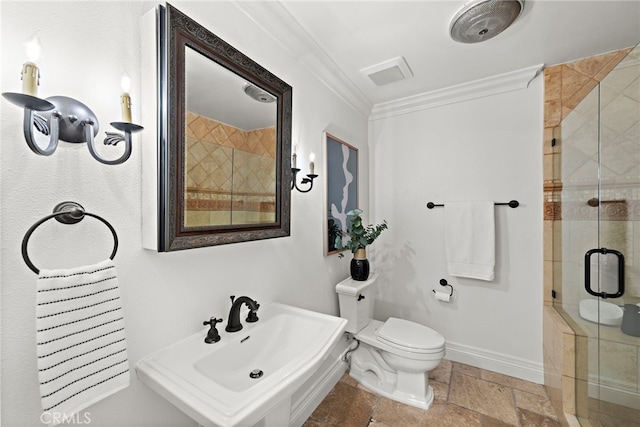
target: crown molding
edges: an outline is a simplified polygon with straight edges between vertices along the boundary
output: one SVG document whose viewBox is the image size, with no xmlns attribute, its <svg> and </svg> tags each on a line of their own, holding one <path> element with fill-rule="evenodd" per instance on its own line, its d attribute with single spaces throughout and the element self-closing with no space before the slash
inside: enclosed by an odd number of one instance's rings
<svg viewBox="0 0 640 427">
<path fill-rule="evenodd" d="M 368 119 L 373 104 L 349 79 L 331 58 L 305 30 L 300 24 L 279 1 L 244 1 L 242 2 L 234 2 L 235 6 L 244 13 L 257 25 L 269 34 L 294 57 L 298 59 L 314 75 L 338 96 L 355 110 Z"/>
<path fill-rule="evenodd" d="M 422 110 L 493 95 L 505 92 L 527 88 L 529 84 L 544 68 L 542 64 L 445 88 L 374 105 L 346 75 L 331 58 L 279 1 L 234 1 L 235 6 L 272 37 L 286 50 L 340 98 L 358 112 L 371 121 Z"/>
<path fill-rule="evenodd" d="M 531 81 L 544 70 L 544 64 L 530 67 L 449 87 L 374 105 L 369 118 L 372 121 L 394 116 L 456 103 L 516 90 L 526 89 Z"/>
</svg>

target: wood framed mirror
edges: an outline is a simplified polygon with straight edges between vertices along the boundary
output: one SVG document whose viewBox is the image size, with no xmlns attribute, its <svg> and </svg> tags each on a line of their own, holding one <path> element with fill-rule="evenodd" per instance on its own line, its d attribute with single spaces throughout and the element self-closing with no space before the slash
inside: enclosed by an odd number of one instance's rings
<svg viewBox="0 0 640 427">
<path fill-rule="evenodd" d="M 159 46 L 165 46 L 159 53 L 159 169 L 158 250 L 162 252 L 288 236 L 290 232 L 290 192 L 291 172 L 289 161 L 291 149 L 292 87 L 183 13 L 168 4 L 159 13 Z"/>
</svg>

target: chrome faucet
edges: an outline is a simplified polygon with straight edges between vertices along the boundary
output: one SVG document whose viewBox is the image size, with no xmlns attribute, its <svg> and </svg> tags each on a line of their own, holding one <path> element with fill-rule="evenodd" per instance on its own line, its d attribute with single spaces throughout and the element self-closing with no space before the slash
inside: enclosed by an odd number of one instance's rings
<svg viewBox="0 0 640 427">
<path fill-rule="evenodd" d="M 231 296 L 232 305 L 229 314 L 227 326 L 224 328 L 228 332 L 235 332 L 240 331 L 243 327 L 240 321 L 240 309 L 243 304 L 246 304 L 249 309 L 249 312 L 246 321 L 251 323 L 259 320 L 256 313 L 260 305 L 257 302 L 246 296 L 242 296 L 236 299 L 235 296 Z"/>
</svg>

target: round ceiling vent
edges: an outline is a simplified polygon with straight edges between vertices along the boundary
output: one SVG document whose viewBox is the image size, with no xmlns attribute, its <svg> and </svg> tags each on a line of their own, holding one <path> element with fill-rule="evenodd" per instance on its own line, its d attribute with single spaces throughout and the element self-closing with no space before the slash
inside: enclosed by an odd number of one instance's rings
<svg viewBox="0 0 640 427">
<path fill-rule="evenodd" d="M 248 96 L 257 101 L 264 103 L 270 103 L 275 101 L 277 98 L 260 88 L 250 83 L 246 83 L 244 87 L 244 91 Z"/>
<path fill-rule="evenodd" d="M 475 0 L 462 8 L 454 17 L 451 22 L 450 31 L 451 37 L 456 41 L 464 43 L 475 43 L 487 40 L 496 36 L 509 27 L 517 18 L 523 10 L 524 6 L 524 0 Z"/>
</svg>

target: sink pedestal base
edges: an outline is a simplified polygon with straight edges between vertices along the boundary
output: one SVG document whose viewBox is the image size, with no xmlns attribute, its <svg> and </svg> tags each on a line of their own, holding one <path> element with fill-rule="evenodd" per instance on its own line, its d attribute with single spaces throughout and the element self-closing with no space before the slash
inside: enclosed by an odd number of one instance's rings
<svg viewBox="0 0 640 427">
<path fill-rule="evenodd" d="M 277 427 L 288 426 L 290 425 L 291 409 L 291 397 L 289 397 L 266 415 L 263 419 L 256 423 L 253 427 Z"/>
</svg>

